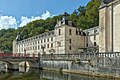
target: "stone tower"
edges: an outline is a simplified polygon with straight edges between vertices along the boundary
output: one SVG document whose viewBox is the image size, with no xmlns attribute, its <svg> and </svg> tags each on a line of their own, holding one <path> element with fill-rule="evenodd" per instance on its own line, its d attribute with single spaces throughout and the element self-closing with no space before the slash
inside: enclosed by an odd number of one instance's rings
<svg viewBox="0 0 120 80">
<path fill-rule="evenodd" d="M 18 48 L 17 50 L 18 44 L 17 46 L 19 39 L 20 41 L 20 35 L 18 31 L 15 41 L 14 39 L 13 42 L 13 52 L 16 53 L 18 52 Z"/>
<path fill-rule="evenodd" d="M 62 19 L 57 20 L 57 23 L 55 27 L 55 31 L 56 37 L 55 38 L 56 42 L 55 40 L 56 44 L 56 50 L 54 51 L 58 51 L 55 53 L 60 54 L 64 54 L 73 53 L 77 53 L 79 47 L 83 45 L 82 43 L 84 43 L 80 40 L 82 40 L 81 36 L 76 33 L 77 29 L 72 22 L 67 19 L 67 17 L 68 13 L 64 12 L 63 17 Z M 78 32 L 80 32 L 79 30 Z"/>
<path fill-rule="evenodd" d="M 99 9 L 99 38 L 100 36 L 99 41 L 99 52 L 119 52 L 120 50 L 120 39 L 119 41 L 120 37 L 120 26 L 119 28 L 120 22 L 120 9 L 119 11 L 120 5 L 120 1 L 118 0 L 103 0 L 103 1 Z"/>
</svg>

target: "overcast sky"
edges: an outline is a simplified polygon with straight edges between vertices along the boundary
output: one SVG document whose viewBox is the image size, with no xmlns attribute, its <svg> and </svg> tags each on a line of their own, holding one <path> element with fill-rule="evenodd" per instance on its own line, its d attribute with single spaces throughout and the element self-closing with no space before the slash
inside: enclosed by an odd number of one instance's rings
<svg viewBox="0 0 120 80">
<path fill-rule="evenodd" d="M 84 6 L 91 0 L 0 0 L 0 29 L 15 28 L 21 27 L 34 20 L 41 19 L 46 19 L 46 18 L 61 14 L 65 11 L 69 13 L 70 14 L 81 5 L 83 6 L 84 4 Z"/>
</svg>

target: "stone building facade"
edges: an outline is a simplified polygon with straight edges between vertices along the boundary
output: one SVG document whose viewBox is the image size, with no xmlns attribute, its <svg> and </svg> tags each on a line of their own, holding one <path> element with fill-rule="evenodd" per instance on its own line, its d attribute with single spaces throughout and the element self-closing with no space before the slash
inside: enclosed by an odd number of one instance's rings
<svg viewBox="0 0 120 80">
<path fill-rule="evenodd" d="M 90 52 L 98 52 L 99 50 L 99 27 L 97 27 L 99 26 L 95 27 L 84 30 L 83 31 L 86 35 L 83 37 L 85 38 L 84 43 L 84 49 L 85 47 L 87 51 Z"/>
<path fill-rule="evenodd" d="M 84 30 L 82 30 L 74 26 L 72 22 L 67 20 L 65 13 L 62 20 L 58 20 L 54 30 L 35 36 L 20 41 L 16 39 L 20 37 L 18 36 L 13 42 L 13 53 L 26 53 L 35 54 L 40 52 L 42 55 L 43 53 L 48 54 L 52 53 L 55 54 L 64 54 L 75 53 L 79 53 L 85 51 L 94 52 L 92 51 L 107 52 L 120 52 L 120 30 L 119 26 L 120 22 L 120 9 L 119 11 L 120 5 L 120 0 L 102 0 L 101 6 L 99 8 L 99 26 Z"/>
<path fill-rule="evenodd" d="M 96 27 L 84 30 L 78 28 L 74 26 L 74 24 L 70 21 L 68 21 L 66 17 L 67 13 L 64 13 L 63 18 L 62 20 L 58 20 L 54 30 L 52 31 L 46 32 L 42 34 L 28 38 L 28 39 L 21 40 L 17 40 L 19 39 L 19 34 L 13 42 L 13 53 L 24 54 L 39 54 L 37 53 L 46 54 L 66 54 L 79 53 L 88 48 L 98 47 L 96 46 L 100 45 L 98 43 L 98 27 Z"/>
<path fill-rule="evenodd" d="M 99 9 L 99 52 L 120 52 L 120 39 L 119 41 L 120 37 L 120 9 L 119 11 L 120 7 L 120 0 L 103 0 L 103 1 Z"/>
</svg>

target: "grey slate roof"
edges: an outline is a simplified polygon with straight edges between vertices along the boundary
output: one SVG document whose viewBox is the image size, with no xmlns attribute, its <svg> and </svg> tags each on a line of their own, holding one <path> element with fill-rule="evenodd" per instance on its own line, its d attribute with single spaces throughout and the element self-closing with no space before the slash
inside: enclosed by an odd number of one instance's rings
<svg viewBox="0 0 120 80">
<path fill-rule="evenodd" d="M 101 9 L 107 6 L 107 4 L 108 4 L 113 1 L 116 1 L 114 0 L 102 0 L 101 4 L 99 8 L 100 9 Z"/>
<path fill-rule="evenodd" d="M 107 4 L 115 0 L 102 0 L 103 3 Z"/>
</svg>

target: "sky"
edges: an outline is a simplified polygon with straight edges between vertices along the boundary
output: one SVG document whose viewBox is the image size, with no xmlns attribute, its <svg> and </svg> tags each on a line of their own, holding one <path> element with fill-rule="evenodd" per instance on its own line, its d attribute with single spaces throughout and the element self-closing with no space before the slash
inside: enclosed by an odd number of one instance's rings
<svg viewBox="0 0 120 80">
<path fill-rule="evenodd" d="M 0 0 L 0 29 L 4 29 L 13 28 L 18 29 L 16 28 L 21 27 L 32 21 L 40 19 L 44 19 L 45 20 L 46 18 L 55 16 L 61 14 L 66 11 L 67 12 L 70 14 L 81 5 L 83 6 L 87 5 L 87 3 L 91 0 Z"/>
</svg>

